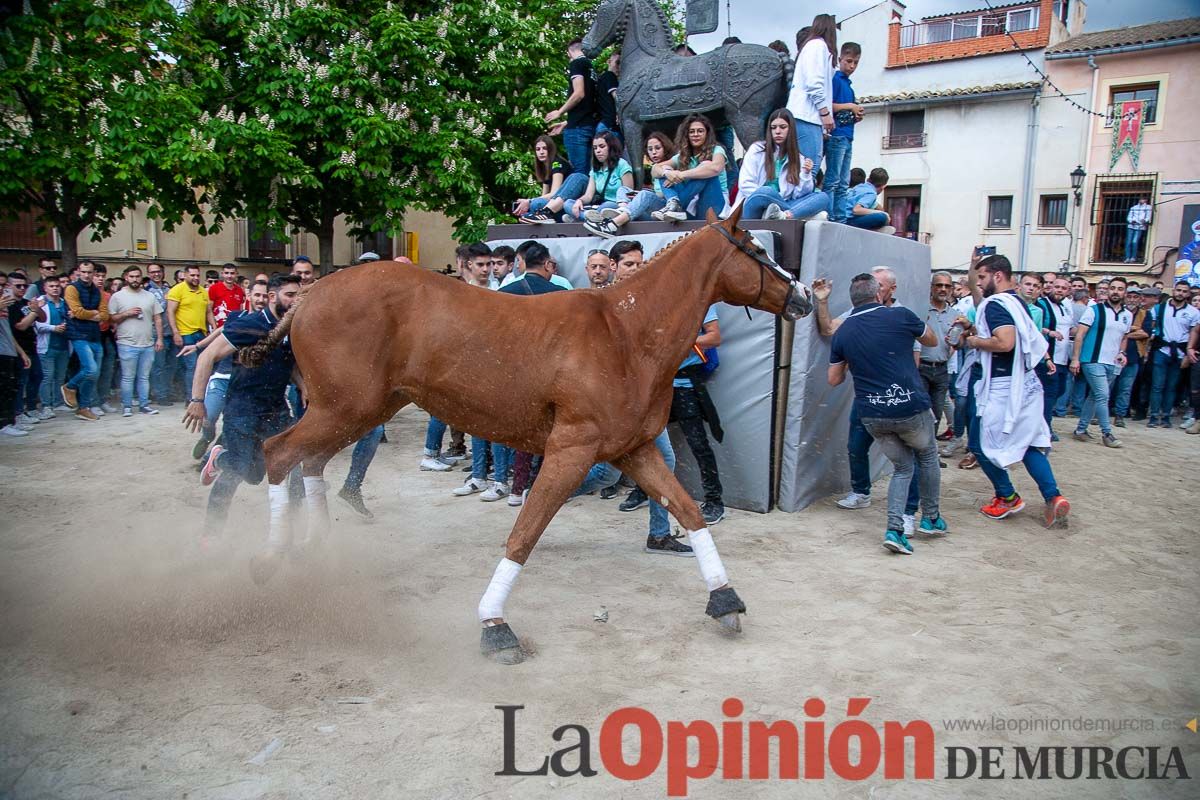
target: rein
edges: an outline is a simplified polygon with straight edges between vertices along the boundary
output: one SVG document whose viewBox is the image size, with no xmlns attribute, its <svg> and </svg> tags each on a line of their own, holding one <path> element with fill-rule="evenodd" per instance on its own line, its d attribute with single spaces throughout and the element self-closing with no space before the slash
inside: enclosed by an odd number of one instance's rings
<svg viewBox="0 0 1200 800">
<path fill-rule="evenodd" d="M 743 306 L 749 320 L 751 317 L 749 308 L 759 302 L 765 288 L 765 275 L 767 270 L 773 271 L 788 282 L 788 290 L 784 303 L 786 308 L 795 289 L 794 280 L 775 262 L 770 257 L 751 248 L 746 240 L 736 238 L 720 225 L 714 223 L 712 226 L 737 249 L 752 258 L 760 267 L 760 286 L 754 301 Z"/>
</svg>

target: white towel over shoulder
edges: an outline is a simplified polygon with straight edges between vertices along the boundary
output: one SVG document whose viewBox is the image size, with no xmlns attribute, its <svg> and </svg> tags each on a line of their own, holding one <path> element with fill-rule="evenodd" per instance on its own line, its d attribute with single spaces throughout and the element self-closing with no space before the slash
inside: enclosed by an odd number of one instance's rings
<svg viewBox="0 0 1200 800">
<path fill-rule="evenodd" d="M 985 455 L 993 462 L 1004 468 L 1021 461 L 1028 447 L 1050 447 L 1050 432 L 1043 416 L 1043 389 L 1034 369 L 1045 356 L 1049 346 L 1019 298 L 1012 294 L 1002 293 L 986 298 L 977 311 L 976 324 L 981 337 L 989 337 L 991 332 L 986 319 L 986 306 L 996 301 L 1003 305 L 1015 322 L 1016 331 L 1011 378 L 994 378 L 990 376 L 993 354 L 987 351 L 981 351 L 982 378 L 976 385 L 977 414 L 980 418 L 981 445 Z"/>
</svg>

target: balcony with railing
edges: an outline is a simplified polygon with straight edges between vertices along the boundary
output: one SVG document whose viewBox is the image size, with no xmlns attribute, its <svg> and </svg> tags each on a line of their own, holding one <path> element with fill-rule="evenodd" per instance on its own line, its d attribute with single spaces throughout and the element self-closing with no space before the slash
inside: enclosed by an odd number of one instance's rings
<svg viewBox="0 0 1200 800">
<path fill-rule="evenodd" d="M 900 45 L 902 49 L 942 43 L 1012 34 L 1035 30 L 1039 27 L 1040 9 L 1036 4 L 1031 6 L 1003 11 L 981 13 L 950 18 L 942 18 L 900 27 Z"/>
</svg>

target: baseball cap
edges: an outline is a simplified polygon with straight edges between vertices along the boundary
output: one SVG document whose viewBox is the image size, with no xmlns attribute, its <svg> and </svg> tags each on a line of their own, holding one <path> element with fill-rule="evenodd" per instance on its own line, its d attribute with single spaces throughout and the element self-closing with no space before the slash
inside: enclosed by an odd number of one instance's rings
<svg viewBox="0 0 1200 800">
<path fill-rule="evenodd" d="M 372 251 L 366 251 L 359 256 L 359 262 L 376 261 L 380 260 L 380 256 L 376 253 Z"/>
</svg>

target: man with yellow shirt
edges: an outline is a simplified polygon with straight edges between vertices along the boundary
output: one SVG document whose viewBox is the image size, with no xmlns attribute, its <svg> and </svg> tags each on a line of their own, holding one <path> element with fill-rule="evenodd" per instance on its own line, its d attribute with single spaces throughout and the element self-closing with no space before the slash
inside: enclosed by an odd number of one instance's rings
<svg viewBox="0 0 1200 800">
<path fill-rule="evenodd" d="M 184 346 L 197 343 L 207 335 L 208 331 L 216 327 L 208 294 L 205 288 L 201 286 L 201 272 L 199 266 L 188 266 L 184 272 L 184 280 L 174 285 L 167 294 L 167 319 L 172 332 L 172 339 L 176 353 Z M 190 389 L 198 356 L 195 351 L 187 355 L 179 356 L 182 360 L 184 372 L 184 386 Z"/>
</svg>

